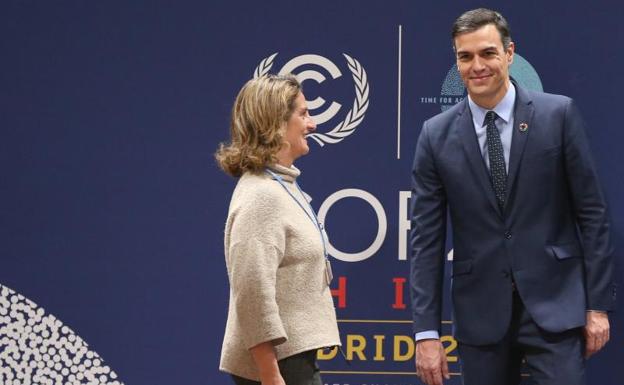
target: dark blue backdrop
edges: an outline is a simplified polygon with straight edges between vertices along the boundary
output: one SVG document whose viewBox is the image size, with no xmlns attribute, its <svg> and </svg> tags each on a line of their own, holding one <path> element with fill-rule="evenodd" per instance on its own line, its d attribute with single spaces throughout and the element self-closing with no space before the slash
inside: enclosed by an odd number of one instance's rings
<svg viewBox="0 0 624 385">
<path fill-rule="evenodd" d="M 617 257 L 623 248 L 624 187 L 621 176 L 623 130 L 618 118 L 622 102 L 624 55 L 618 47 L 624 38 L 623 5 L 605 0 L 575 1 L 387 1 L 241 2 L 215 1 L 69 1 L 5 0 L 0 6 L 0 197 L 0 283 L 31 300 L 71 328 L 118 374 L 120 380 L 129 385 L 210 384 L 227 383 L 227 377 L 217 371 L 228 293 L 221 238 L 233 181 L 218 170 L 211 156 L 219 142 L 227 139 L 229 110 L 236 93 L 262 59 L 276 53 L 272 73 L 298 55 L 313 54 L 328 58 L 343 74 L 333 81 L 327 70 L 308 62 L 301 69 L 316 70 L 327 78 L 326 82 L 304 81 L 308 101 L 320 97 L 343 104 L 337 115 L 317 129 L 325 133 L 345 118 L 357 94 L 344 52 L 359 62 L 367 76 L 369 106 L 361 123 L 342 142 L 321 147 L 310 140 L 311 154 L 296 163 L 303 170 L 302 183 L 316 209 L 334 192 L 352 187 L 372 194 L 383 208 L 388 228 L 380 248 L 370 257 L 357 263 L 334 259 L 335 275 L 346 278 L 345 305 L 338 308 L 343 339 L 355 361 L 350 367 L 338 358 L 321 363 L 328 384 L 417 384 L 411 359 L 401 358 L 409 353 L 409 309 L 402 309 L 396 286 L 407 276 L 407 262 L 400 259 L 400 224 L 406 213 L 400 211 L 400 191 L 409 190 L 409 174 L 415 142 L 423 120 L 439 112 L 442 83 L 453 64 L 449 28 L 457 14 L 482 5 L 500 10 L 509 20 L 518 53 L 534 67 L 546 91 L 572 96 L 581 107 L 612 211 Z M 374 210 L 362 199 L 347 198 L 333 205 L 326 219 L 331 242 L 339 250 L 352 253 L 368 248 L 378 231 Z M 589 384 L 623 384 L 617 365 L 621 358 L 623 319 L 615 313 L 611 343 L 589 363 Z M 397 114 L 400 108 L 400 143 L 397 148 Z M 0 353 L 8 344 L 0 339 Z M 449 340 L 450 356 L 456 354 Z M 458 375 L 449 383 L 460 384 Z"/>
</svg>

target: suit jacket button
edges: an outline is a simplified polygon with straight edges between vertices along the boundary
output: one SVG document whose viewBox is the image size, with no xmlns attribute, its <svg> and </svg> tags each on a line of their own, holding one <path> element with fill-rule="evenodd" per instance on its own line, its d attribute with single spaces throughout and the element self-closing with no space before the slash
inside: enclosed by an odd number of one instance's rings
<svg viewBox="0 0 624 385">
<path fill-rule="evenodd" d="M 511 239 L 512 237 L 512 232 L 509 230 L 507 230 L 504 235 L 506 239 Z"/>
</svg>

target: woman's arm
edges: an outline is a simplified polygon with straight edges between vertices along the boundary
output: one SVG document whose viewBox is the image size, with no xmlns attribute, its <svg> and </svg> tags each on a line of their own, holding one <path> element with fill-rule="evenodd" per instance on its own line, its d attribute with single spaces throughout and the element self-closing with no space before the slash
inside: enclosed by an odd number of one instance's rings
<svg viewBox="0 0 624 385">
<path fill-rule="evenodd" d="M 286 385 L 280 373 L 275 350 L 271 341 L 267 341 L 250 348 L 250 351 L 253 357 L 255 363 L 259 371 L 261 382 L 262 385 Z"/>
</svg>

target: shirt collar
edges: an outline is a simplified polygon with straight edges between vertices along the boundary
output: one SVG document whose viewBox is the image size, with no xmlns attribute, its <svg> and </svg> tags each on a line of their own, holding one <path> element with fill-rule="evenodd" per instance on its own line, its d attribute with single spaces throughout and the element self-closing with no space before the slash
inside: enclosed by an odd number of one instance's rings
<svg viewBox="0 0 624 385">
<path fill-rule="evenodd" d="M 505 123 L 509 123 L 513 111 L 515 100 L 516 92 L 514 84 L 510 81 L 510 86 L 502 100 L 492 109 Z M 479 124 L 484 125 L 485 123 L 485 116 L 489 109 L 486 109 L 476 104 L 468 94 L 468 102 L 471 113 L 475 122 L 479 122 Z"/>
</svg>

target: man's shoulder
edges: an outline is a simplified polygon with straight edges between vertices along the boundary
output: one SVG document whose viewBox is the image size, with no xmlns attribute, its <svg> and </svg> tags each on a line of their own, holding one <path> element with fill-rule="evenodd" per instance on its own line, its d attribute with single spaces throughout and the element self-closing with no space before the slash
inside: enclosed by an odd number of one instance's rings
<svg viewBox="0 0 624 385">
<path fill-rule="evenodd" d="M 524 93 L 533 104 L 538 108 L 564 108 L 572 102 L 571 98 L 567 96 L 559 94 L 549 93 L 544 92 L 540 91 L 533 91 L 524 89 Z"/>
</svg>

